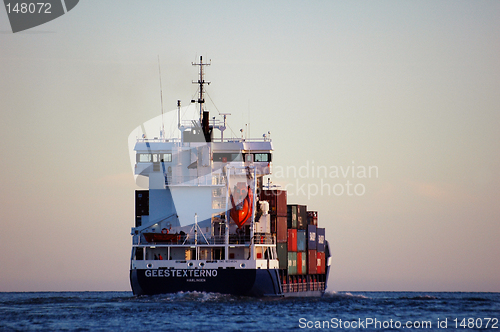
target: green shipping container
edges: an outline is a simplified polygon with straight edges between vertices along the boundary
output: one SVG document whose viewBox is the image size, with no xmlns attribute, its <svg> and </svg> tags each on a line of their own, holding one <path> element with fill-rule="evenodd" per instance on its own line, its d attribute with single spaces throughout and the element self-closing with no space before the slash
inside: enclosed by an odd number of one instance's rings
<svg viewBox="0 0 500 332">
<path fill-rule="evenodd" d="M 288 229 L 297 229 L 297 206 L 295 205 L 288 205 L 287 208 L 287 223 Z"/>
<path fill-rule="evenodd" d="M 287 244 L 286 242 L 284 243 L 277 243 L 277 254 L 279 262 L 279 268 L 282 269 L 287 269 L 288 265 L 288 257 Z"/>
<path fill-rule="evenodd" d="M 297 273 L 297 253 L 295 252 L 288 252 L 288 274 L 291 275 L 296 275 Z"/>
</svg>

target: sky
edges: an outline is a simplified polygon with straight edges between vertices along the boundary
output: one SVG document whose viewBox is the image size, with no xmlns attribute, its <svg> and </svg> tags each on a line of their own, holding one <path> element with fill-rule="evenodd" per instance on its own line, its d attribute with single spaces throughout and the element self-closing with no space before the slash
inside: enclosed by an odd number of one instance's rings
<svg viewBox="0 0 500 332">
<path fill-rule="evenodd" d="M 128 136 L 139 125 L 161 114 L 158 62 L 160 58 L 164 110 L 174 110 L 178 99 L 186 106 L 196 91 L 197 68 L 190 64 L 201 56 L 212 61 L 206 72 L 212 115 L 231 112 L 228 121 L 232 134 L 258 138 L 269 132 L 274 144 L 273 183 L 287 189 L 290 203 L 303 204 L 318 212 L 320 226 L 325 227 L 333 256 L 328 291 L 500 291 L 500 172 L 500 1 L 152 1 L 85 0 L 60 18 L 23 32 L 12 33 L 4 7 L 0 8 L 0 168 L 1 194 L 0 213 L 0 291 L 69 291 L 130 290 L 129 272 L 135 184 L 129 159 Z"/>
</svg>

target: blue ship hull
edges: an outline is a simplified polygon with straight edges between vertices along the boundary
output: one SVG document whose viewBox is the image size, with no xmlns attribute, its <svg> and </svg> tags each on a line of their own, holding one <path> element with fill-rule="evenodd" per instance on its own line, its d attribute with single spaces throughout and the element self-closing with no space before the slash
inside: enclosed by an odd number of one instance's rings
<svg viewBox="0 0 500 332">
<path fill-rule="evenodd" d="M 226 294 L 241 296 L 263 297 L 266 296 L 281 296 L 283 293 L 281 287 L 278 270 L 256 269 L 228 269 L 196 270 L 190 269 L 180 270 L 158 269 L 154 270 L 150 269 L 134 269 L 130 271 L 130 281 L 134 295 L 150 295 L 183 292 L 206 292 Z"/>
</svg>

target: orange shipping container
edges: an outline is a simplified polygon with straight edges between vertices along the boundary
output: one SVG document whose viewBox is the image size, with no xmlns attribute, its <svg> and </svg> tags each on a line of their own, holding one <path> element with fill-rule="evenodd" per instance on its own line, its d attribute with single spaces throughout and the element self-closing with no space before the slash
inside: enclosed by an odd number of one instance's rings
<svg viewBox="0 0 500 332">
<path fill-rule="evenodd" d="M 297 230 L 295 229 L 288 229 L 288 251 L 291 252 L 296 252 L 297 250 Z"/>
<path fill-rule="evenodd" d="M 307 274 L 307 252 L 305 251 L 303 252 L 301 252 L 301 260 L 296 263 L 301 264 L 301 274 L 303 275 Z"/>
</svg>

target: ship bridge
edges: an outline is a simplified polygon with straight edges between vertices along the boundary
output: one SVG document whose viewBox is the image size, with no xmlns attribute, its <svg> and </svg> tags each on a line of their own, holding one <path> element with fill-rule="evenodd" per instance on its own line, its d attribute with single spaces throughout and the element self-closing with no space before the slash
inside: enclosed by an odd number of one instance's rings
<svg viewBox="0 0 500 332">
<path fill-rule="evenodd" d="M 254 166 L 259 177 L 271 174 L 272 158 L 273 149 L 271 140 L 266 138 L 260 139 L 228 139 L 206 143 L 198 142 L 184 142 L 179 139 L 150 139 L 142 138 L 137 140 L 135 147 L 135 162 L 134 171 L 135 175 L 149 177 L 149 188 L 156 188 L 177 185 L 212 185 L 217 183 L 221 173 L 221 169 L 228 164 L 235 166 Z M 157 173 L 163 174 L 164 179 L 159 183 L 154 183 L 154 178 Z"/>
</svg>

